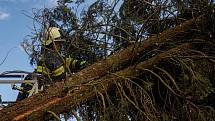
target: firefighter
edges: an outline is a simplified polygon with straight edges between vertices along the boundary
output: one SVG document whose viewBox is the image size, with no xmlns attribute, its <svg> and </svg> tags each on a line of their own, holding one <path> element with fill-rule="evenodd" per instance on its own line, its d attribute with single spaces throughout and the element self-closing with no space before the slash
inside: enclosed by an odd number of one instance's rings
<svg viewBox="0 0 215 121">
<path fill-rule="evenodd" d="M 45 85 L 49 85 L 57 81 L 65 80 L 67 72 L 68 73 L 72 73 L 76 72 L 86 66 L 86 61 L 79 60 L 69 57 L 64 57 L 66 56 L 62 54 L 62 47 L 66 40 L 63 38 L 59 28 L 55 27 L 51 27 L 46 30 L 45 30 L 42 42 L 41 55 L 37 64 L 37 68 L 35 69 L 35 73 L 37 73 L 38 77 L 37 79 L 39 84 L 39 88 L 44 88 Z M 33 86 L 31 83 L 27 83 L 29 84 L 22 84 L 21 87 L 17 100 L 21 100 L 27 98 Z"/>
<path fill-rule="evenodd" d="M 81 69 L 86 65 L 86 61 L 79 60 L 69 57 L 64 57 L 66 56 L 62 54 L 62 47 L 66 40 L 63 38 L 60 29 L 56 27 L 51 27 L 44 31 L 44 38 L 42 42 L 43 47 L 41 56 L 39 60 L 40 60 L 37 67 L 36 72 L 40 73 L 46 77 L 50 80 L 54 82 L 57 81 L 59 81 L 66 78 L 65 77 L 66 73 L 71 73 L 76 72 Z"/>
<path fill-rule="evenodd" d="M 27 82 L 26 83 L 22 83 L 20 87 L 15 85 L 13 85 L 12 89 L 17 90 L 19 91 L 16 101 L 20 101 L 28 97 L 31 92 L 32 90 L 33 92 L 32 87 L 35 85 L 33 83 Z M 32 74 L 28 74 L 24 79 L 25 80 L 32 80 L 33 78 Z"/>
</svg>

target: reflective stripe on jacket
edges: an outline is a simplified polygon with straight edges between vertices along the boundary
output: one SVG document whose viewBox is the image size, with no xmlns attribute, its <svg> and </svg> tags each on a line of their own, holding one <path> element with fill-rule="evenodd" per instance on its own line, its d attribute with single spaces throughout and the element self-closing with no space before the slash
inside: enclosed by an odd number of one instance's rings
<svg viewBox="0 0 215 121">
<path fill-rule="evenodd" d="M 43 66 L 39 65 L 38 64 L 36 71 L 38 73 L 45 74 L 46 75 L 50 73 L 50 70 L 47 68 Z"/>
<path fill-rule="evenodd" d="M 64 74 L 65 71 L 64 66 L 60 66 L 59 68 L 55 69 L 52 73 L 52 75 L 56 77 L 56 76 L 60 76 L 60 75 Z"/>
<path fill-rule="evenodd" d="M 41 73 L 46 75 L 49 74 L 56 77 L 57 76 L 59 76 L 65 73 L 65 69 L 63 65 L 62 65 L 55 69 L 49 69 L 43 66 L 39 65 L 38 64 L 36 71 L 36 72 Z M 70 70 L 73 71 L 77 70 L 77 68 L 79 68 L 85 65 L 86 63 L 86 61 L 79 61 L 75 59 L 71 58 L 67 58 L 66 61 L 66 68 L 72 69 Z M 51 73 L 50 70 L 53 70 Z"/>
<path fill-rule="evenodd" d="M 82 68 L 80 67 L 84 67 L 85 64 L 86 66 L 86 61 L 77 60 L 73 58 L 66 58 L 66 67 L 70 69 L 72 71 L 76 71 L 77 70 Z"/>
</svg>

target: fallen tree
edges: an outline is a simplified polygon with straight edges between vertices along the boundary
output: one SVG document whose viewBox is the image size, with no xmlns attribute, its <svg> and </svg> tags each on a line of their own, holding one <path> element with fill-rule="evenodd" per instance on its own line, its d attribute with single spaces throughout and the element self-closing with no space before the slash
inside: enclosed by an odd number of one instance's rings
<svg viewBox="0 0 215 121">
<path fill-rule="evenodd" d="M 158 65 L 161 60 L 172 57 L 171 55 L 176 55 L 181 53 L 185 53 L 187 49 L 192 48 L 191 44 L 182 44 L 181 46 L 177 47 L 180 43 L 176 47 L 168 47 L 165 53 L 160 52 L 150 57 L 151 59 L 147 60 L 143 60 L 139 61 L 142 55 L 154 49 L 159 49 L 161 46 L 171 42 L 180 38 L 184 38 L 191 30 L 196 29 L 197 26 L 205 21 L 205 16 L 201 16 L 196 19 L 192 19 L 187 21 L 180 25 L 179 25 L 172 29 L 165 31 L 159 35 L 148 39 L 130 46 L 127 48 L 111 56 L 105 60 L 100 61 L 73 75 L 72 75 L 64 82 L 57 83 L 48 89 L 41 93 L 35 95 L 29 98 L 19 102 L 15 104 L 0 111 L 0 120 L 8 121 L 13 120 L 31 120 L 42 119 L 44 115 L 48 111 L 52 111 L 58 113 L 63 112 L 94 98 L 99 94 L 102 98 L 104 93 L 113 88 L 118 79 L 121 80 L 123 79 L 118 77 L 133 78 L 143 75 L 144 70 L 148 69 L 153 68 L 154 65 Z M 180 94 L 176 93 L 173 89 L 166 84 L 169 90 L 174 94 L 180 96 Z M 199 37 L 195 40 L 190 43 L 205 43 L 205 41 L 199 41 Z M 132 101 L 130 101 L 134 106 L 138 109 Z M 90 91 L 95 89 L 98 91 Z M 103 105 L 104 104 L 104 98 L 103 100 Z M 149 72 L 151 70 L 146 70 Z M 134 64 L 134 66 L 130 66 Z M 123 70 L 123 68 L 127 68 Z M 139 64 L 137 63 L 142 62 Z M 102 106 L 105 107 L 105 105 Z"/>
<path fill-rule="evenodd" d="M 83 84 L 79 89 L 75 90 L 72 90 L 78 85 L 74 85 L 74 87 L 69 90 L 69 92 L 65 94 L 61 93 L 60 96 L 64 95 L 66 96 L 53 98 L 49 101 L 45 100 L 47 102 L 42 102 L 43 105 L 39 106 L 38 105 L 30 110 L 28 110 L 25 112 L 14 117 L 13 120 L 35 120 L 39 118 L 37 116 L 41 115 L 41 119 L 42 117 L 43 119 L 42 115 L 45 113 L 40 111 L 45 110 L 50 110 L 58 114 L 64 111 L 68 110 L 67 107 L 73 107 L 86 101 L 94 98 L 98 92 L 101 93 L 107 92 L 109 89 L 113 87 L 116 82 L 120 81 L 124 81 L 123 78 L 130 78 L 130 77 L 134 78 L 140 76 L 142 73 L 142 69 L 149 69 L 160 62 L 160 61 L 165 59 L 170 58 L 179 54 L 180 55 L 185 52 L 183 50 L 187 49 L 191 49 L 191 44 L 183 44 L 182 46 L 175 48 L 164 53 L 158 55 L 148 60 L 120 71 L 118 72 L 113 73 L 103 77 L 101 79 L 95 80 L 91 83 L 87 84 Z M 64 107 L 66 108 L 61 108 Z"/>
</svg>

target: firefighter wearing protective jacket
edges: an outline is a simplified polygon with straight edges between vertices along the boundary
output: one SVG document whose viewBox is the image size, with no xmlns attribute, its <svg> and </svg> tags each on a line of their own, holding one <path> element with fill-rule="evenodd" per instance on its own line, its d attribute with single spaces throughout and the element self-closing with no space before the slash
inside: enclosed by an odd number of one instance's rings
<svg viewBox="0 0 215 121">
<path fill-rule="evenodd" d="M 83 61 L 79 60 L 69 57 L 64 57 L 66 56 L 60 53 L 62 53 L 61 51 L 62 47 L 65 42 L 65 40 L 61 35 L 60 29 L 56 27 L 49 27 L 44 33 L 44 39 L 42 42 L 43 48 L 39 63 L 38 64 L 36 71 L 36 72 L 40 73 L 46 77 L 50 80 L 54 81 L 59 81 L 63 79 L 65 79 L 65 74 L 68 73 L 75 72 L 79 70 L 85 66 L 86 65 L 86 61 Z"/>
<path fill-rule="evenodd" d="M 41 75 L 38 79 L 39 83 L 39 87 L 43 86 L 44 85 L 48 85 L 57 81 L 61 81 L 61 80 L 65 79 L 66 73 L 71 73 L 76 72 L 86 66 L 86 61 L 83 61 L 79 60 L 69 57 L 64 57 L 66 56 L 62 54 L 61 50 L 63 45 L 65 41 L 66 40 L 62 38 L 61 33 L 59 28 L 55 27 L 51 27 L 46 30 L 45 30 L 43 39 L 42 44 L 41 55 L 39 59 L 35 72 Z M 28 92 L 30 92 L 29 85 L 25 88 L 24 86 L 20 91 L 20 95 L 18 100 L 22 100 L 22 99 L 27 97 L 28 96 Z M 21 96 L 23 95 L 24 97 Z"/>
</svg>

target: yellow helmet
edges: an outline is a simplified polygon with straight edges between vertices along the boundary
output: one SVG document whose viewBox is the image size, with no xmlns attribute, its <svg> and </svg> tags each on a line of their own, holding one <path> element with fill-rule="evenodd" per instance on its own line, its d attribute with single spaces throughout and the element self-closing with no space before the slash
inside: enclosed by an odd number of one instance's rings
<svg viewBox="0 0 215 121">
<path fill-rule="evenodd" d="M 46 46 L 51 44 L 52 42 L 57 41 L 66 41 L 63 39 L 61 39 L 61 35 L 59 30 L 61 30 L 59 28 L 55 27 L 50 27 L 46 30 L 45 30 L 44 34 L 44 38 L 42 42 L 42 44 Z"/>
</svg>

